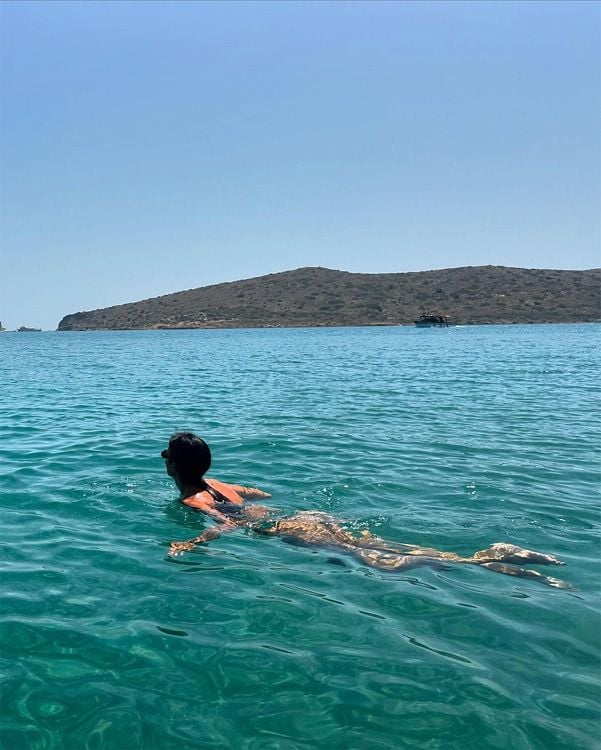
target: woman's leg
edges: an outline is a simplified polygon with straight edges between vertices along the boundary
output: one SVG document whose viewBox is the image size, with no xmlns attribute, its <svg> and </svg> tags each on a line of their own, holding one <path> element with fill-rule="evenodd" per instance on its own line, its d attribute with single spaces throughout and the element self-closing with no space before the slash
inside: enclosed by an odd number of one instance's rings
<svg viewBox="0 0 601 750">
<path fill-rule="evenodd" d="M 571 589 L 572 587 L 568 582 L 552 577 L 547 576 L 534 570 L 522 568 L 518 566 L 499 562 L 485 562 L 480 564 L 481 566 L 498 573 L 526 578 L 533 578 L 546 585 L 557 588 L 564 589 Z"/>
<path fill-rule="evenodd" d="M 514 565 L 496 561 L 492 562 L 478 561 L 460 558 L 452 553 L 439 553 L 449 556 L 441 557 L 393 554 L 373 549 L 352 548 L 349 551 L 362 562 L 368 566 L 384 570 L 395 571 L 407 570 L 420 566 L 427 566 L 440 569 L 444 566 L 444 562 L 465 562 L 479 565 L 495 572 L 523 578 L 532 578 L 548 586 L 564 589 L 571 589 L 570 584 L 559 579 L 546 576 L 534 570 L 524 568 Z"/>
<path fill-rule="evenodd" d="M 505 543 L 498 543 L 485 550 L 478 551 L 471 557 L 463 557 L 455 553 L 408 545 L 394 545 L 365 531 L 357 538 L 341 527 L 335 519 L 327 514 L 306 512 L 278 522 L 268 533 L 286 537 L 293 541 L 317 546 L 334 547 L 346 551 L 368 566 L 389 571 L 407 570 L 420 566 L 440 568 L 447 562 L 479 565 L 495 572 L 526 578 L 533 578 L 544 584 L 558 588 L 571 588 L 568 583 L 510 563 L 551 564 L 564 565 L 553 556 L 524 549 Z"/>
<path fill-rule="evenodd" d="M 524 578 L 531 578 L 552 587 L 570 590 L 570 584 L 562 580 L 510 563 L 525 562 L 532 564 L 552 564 L 563 565 L 563 563 L 553 556 L 523 549 L 510 544 L 500 543 L 493 545 L 488 549 L 477 552 L 472 558 L 464 558 L 452 552 L 443 552 L 435 549 L 414 547 L 403 553 L 376 537 L 354 540 L 352 544 L 346 547 L 350 553 L 368 566 L 384 570 L 395 571 L 407 570 L 420 566 L 442 568 L 445 562 L 476 564 L 498 573 Z M 378 547 L 373 546 L 377 543 Z"/>
<path fill-rule="evenodd" d="M 404 545 L 393 546 L 375 537 L 373 548 L 400 552 L 407 555 L 415 555 L 421 557 L 428 557 L 455 562 L 481 564 L 492 562 L 501 562 L 515 564 L 543 564 L 564 565 L 564 563 L 554 556 L 525 549 L 506 543 L 497 543 L 486 549 L 478 551 L 471 557 L 463 557 L 453 552 L 446 552 L 432 548 Z M 359 545 L 372 548 L 371 540 L 366 545 L 359 541 Z"/>
<path fill-rule="evenodd" d="M 562 561 L 553 556 L 517 547 L 517 546 L 505 543 L 496 543 L 487 549 L 476 552 L 470 560 L 478 563 L 493 562 L 502 562 L 518 564 L 544 564 L 565 565 Z"/>
<path fill-rule="evenodd" d="M 426 566 L 441 569 L 445 565 L 440 559 L 436 559 L 429 557 L 413 555 L 407 555 L 382 551 L 377 549 L 368 549 L 357 547 L 349 547 L 348 551 L 362 563 L 370 567 L 391 571 L 402 571 L 421 566 Z"/>
</svg>

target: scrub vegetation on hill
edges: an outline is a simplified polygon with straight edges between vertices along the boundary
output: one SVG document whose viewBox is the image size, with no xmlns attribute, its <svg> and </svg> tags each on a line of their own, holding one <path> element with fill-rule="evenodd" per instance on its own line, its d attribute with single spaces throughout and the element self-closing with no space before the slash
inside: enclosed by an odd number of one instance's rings
<svg viewBox="0 0 601 750">
<path fill-rule="evenodd" d="M 183 291 L 141 301 L 67 315 L 60 322 L 59 331 L 112 329 L 336 326 L 410 324 L 422 313 L 446 314 L 456 324 L 505 323 L 585 322 L 601 321 L 601 269 L 578 271 L 510 268 L 499 266 L 481 266 L 406 273 L 366 274 L 311 267 Z"/>
</svg>

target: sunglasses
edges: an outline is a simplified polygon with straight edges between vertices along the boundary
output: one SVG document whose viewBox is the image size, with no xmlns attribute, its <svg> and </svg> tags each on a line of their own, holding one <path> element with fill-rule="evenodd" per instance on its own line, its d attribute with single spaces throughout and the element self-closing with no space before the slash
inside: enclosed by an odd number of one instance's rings
<svg viewBox="0 0 601 750">
<path fill-rule="evenodd" d="M 161 452 L 161 457 L 164 459 L 170 459 L 169 449 L 166 449 Z"/>
</svg>

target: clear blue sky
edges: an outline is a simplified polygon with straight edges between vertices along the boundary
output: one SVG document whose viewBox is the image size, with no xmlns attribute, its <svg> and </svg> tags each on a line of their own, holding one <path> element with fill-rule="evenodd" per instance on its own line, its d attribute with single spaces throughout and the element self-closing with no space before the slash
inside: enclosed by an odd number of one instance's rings
<svg viewBox="0 0 601 750">
<path fill-rule="evenodd" d="M 10 329 L 22 324 L 54 329 L 62 315 L 189 288 L 310 265 L 364 272 L 392 272 L 484 264 L 580 269 L 600 266 L 600 4 L 591 2 L 98 2 L 0 2 L 1 58 L 1 207 L 0 320 Z"/>
</svg>

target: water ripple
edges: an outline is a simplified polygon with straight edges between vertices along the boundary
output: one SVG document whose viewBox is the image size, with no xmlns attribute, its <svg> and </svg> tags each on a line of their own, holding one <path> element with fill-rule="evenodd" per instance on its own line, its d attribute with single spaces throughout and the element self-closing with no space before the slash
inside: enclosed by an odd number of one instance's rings
<svg viewBox="0 0 601 750">
<path fill-rule="evenodd" d="M 599 588 L 600 498 L 598 349 L 600 326 L 495 326 L 429 331 L 396 328 L 366 329 L 13 334 L 0 335 L 0 505 L 2 509 L 1 709 L 0 738 L 6 750 L 174 750 L 183 748 L 403 748 L 591 750 L 599 745 Z M 357 531 L 367 527 L 384 537 L 470 554 L 500 540 L 556 554 L 568 564 L 560 572 L 576 589 L 568 593 L 471 566 L 393 574 L 364 567 L 336 551 L 301 548 L 247 532 L 230 534 L 180 559 L 166 557 L 169 540 L 187 538 L 206 526 L 205 518 L 180 505 L 159 455 L 170 432 L 195 429 L 211 442 L 215 476 L 265 487 L 280 510 L 327 509 Z"/>
</svg>

